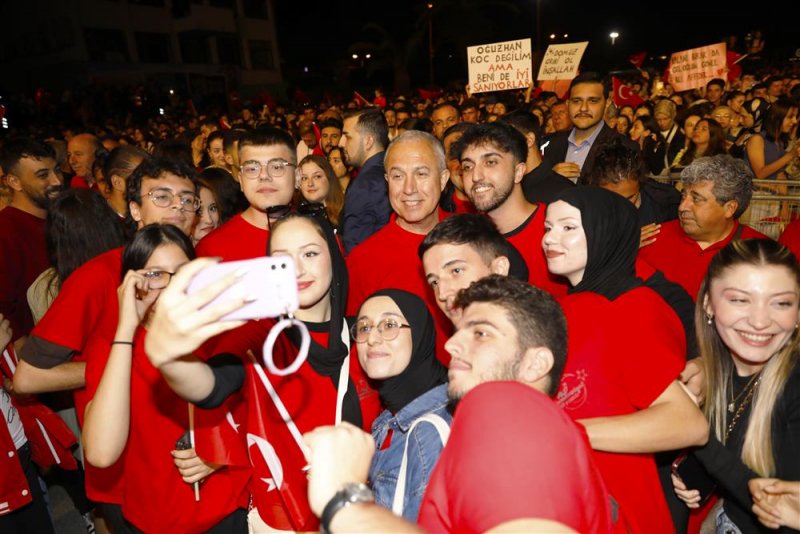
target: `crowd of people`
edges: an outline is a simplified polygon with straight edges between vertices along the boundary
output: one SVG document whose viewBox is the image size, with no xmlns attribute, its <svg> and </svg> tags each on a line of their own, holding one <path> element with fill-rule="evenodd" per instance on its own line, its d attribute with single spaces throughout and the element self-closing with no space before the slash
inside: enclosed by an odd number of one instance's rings
<svg viewBox="0 0 800 534">
<path fill-rule="evenodd" d="M 672 94 L 667 85 L 643 83 L 644 104 L 618 107 L 609 98 L 607 79 L 585 71 L 573 79 L 564 98 L 541 89 L 485 95 L 443 93 L 434 99 L 378 96 L 374 105 L 328 103 L 296 109 L 244 108 L 235 116 L 155 117 L 140 125 L 89 125 L 83 130 L 36 129 L 2 140 L 3 207 L 0 213 L 0 346 L 3 352 L 0 501 L 0 532 L 53 532 L 43 478 L 62 480 L 90 532 L 432 531 L 617 532 L 698 532 L 703 521 L 719 534 L 800 529 L 800 222 L 789 223 L 779 240 L 739 221 L 793 216 L 783 202 L 751 204 L 754 192 L 787 195 L 800 170 L 800 77 L 789 74 L 712 81 L 697 90 Z M 230 300 L 217 298 L 242 280 L 246 266 L 194 290 L 194 277 L 218 263 L 267 257 L 291 258 L 296 273 L 299 308 L 287 317 L 228 318 L 252 302 L 257 288 Z"/>
</svg>

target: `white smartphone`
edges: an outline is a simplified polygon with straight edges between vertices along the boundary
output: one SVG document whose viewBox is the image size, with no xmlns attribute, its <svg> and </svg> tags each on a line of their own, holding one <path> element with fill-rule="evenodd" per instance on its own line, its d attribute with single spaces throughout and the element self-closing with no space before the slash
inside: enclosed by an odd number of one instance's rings
<svg viewBox="0 0 800 534">
<path fill-rule="evenodd" d="M 241 269 L 246 271 L 242 278 L 212 301 L 209 306 L 232 300 L 249 298 L 254 300 L 224 317 L 221 320 L 246 320 L 280 316 L 298 310 L 299 302 L 295 266 L 292 258 L 286 256 L 264 257 L 238 261 L 223 262 L 207 267 L 194 276 L 186 292 L 193 294 L 229 273 Z"/>
</svg>

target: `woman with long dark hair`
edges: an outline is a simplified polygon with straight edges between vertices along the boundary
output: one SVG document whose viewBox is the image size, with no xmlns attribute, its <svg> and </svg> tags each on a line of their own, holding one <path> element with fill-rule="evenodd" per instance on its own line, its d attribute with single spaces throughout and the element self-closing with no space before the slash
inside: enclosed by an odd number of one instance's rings
<svg viewBox="0 0 800 534">
<path fill-rule="evenodd" d="M 195 257 L 191 242 L 183 232 L 174 226 L 154 224 L 142 228 L 123 252 L 122 263 L 123 280 L 119 290 L 119 322 L 107 359 L 90 357 L 86 371 L 86 388 L 93 396 L 86 408 L 83 439 L 87 461 L 98 467 L 108 467 L 122 461 L 122 514 L 132 532 L 246 532 L 247 481 L 249 477 L 247 470 L 206 464 L 194 453 L 194 422 L 198 428 L 197 441 L 204 441 L 200 430 L 214 426 L 214 419 L 224 419 L 224 414 L 194 409 L 172 392 L 168 384 L 151 364 L 144 351 L 144 340 L 153 318 L 152 309 L 160 294 L 180 267 Z"/>
</svg>

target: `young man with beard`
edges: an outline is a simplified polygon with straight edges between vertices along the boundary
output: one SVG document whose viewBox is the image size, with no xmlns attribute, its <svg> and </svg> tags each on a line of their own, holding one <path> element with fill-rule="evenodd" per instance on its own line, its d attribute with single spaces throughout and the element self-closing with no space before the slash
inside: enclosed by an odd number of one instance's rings
<svg viewBox="0 0 800 534">
<path fill-rule="evenodd" d="M 243 133 L 238 143 L 239 166 L 236 170 L 239 185 L 249 203 L 249 207 L 203 238 L 197 245 L 197 256 L 217 256 L 227 261 L 248 259 L 265 256 L 270 222 L 288 211 L 294 193 L 296 161 L 294 141 L 289 134 L 276 128 L 269 127 L 250 132 Z"/>
<path fill-rule="evenodd" d="M 622 137 L 629 145 L 638 149 L 638 145 L 606 125 L 603 119 L 607 101 L 605 85 L 597 73 L 585 72 L 574 78 L 570 84 L 567 106 L 573 127 L 554 133 L 549 139 L 543 154 L 543 161 L 531 174 L 530 180 L 537 182 L 542 180 L 545 175 L 554 173 L 579 184 L 586 184 L 587 176 L 594 163 L 597 149 L 616 137 Z"/>
<path fill-rule="evenodd" d="M 418 521 L 420 529 L 375 504 L 370 491 L 364 484 L 374 447 L 373 438 L 349 424 L 318 428 L 304 436 L 310 451 L 309 498 L 313 511 L 321 517 L 322 532 L 390 531 L 467 532 L 505 531 L 526 532 L 610 532 L 612 525 L 609 499 L 600 476 L 592 460 L 585 434 L 550 399 L 558 384 L 566 356 L 566 324 L 561 310 L 551 296 L 518 280 L 495 275 L 479 280 L 458 295 L 456 305 L 463 310 L 457 322 L 457 331 L 446 345 L 452 357 L 449 373 L 448 395 L 458 406 L 449 437 L 426 489 Z"/>
<path fill-rule="evenodd" d="M 29 139 L 16 139 L 6 143 L 0 166 L 5 172 L 5 179 L 12 192 L 11 204 L 0 212 L 0 293 L 0 313 L 9 320 L 15 342 L 19 347 L 33 327 L 33 320 L 27 300 L 26 291 L 38 276 L 50 266 L 46 248 L 45 233 L 45 221 L 50 201 L 61 191 L 63 179 L 51 148 Z"/>
<path fill-rule="evenodd" d="M 466 131 L 453 147 L 461 162 L 464 190 L 477 210 L 488 215 L 503 235 L 522 255 L 526 262 L 529 273 L 529 283 L 547 291 L 557 298 L 566 294 L 567 282 L 548 273 L 545 256 L 541 249 L 541 241 L 544 234 L 544 204 L 527 202 L 521 184 L 526 168 L 527 146 L 524 136 L 512 126 L 500 122 L 475 125 Z"/>
</svg>

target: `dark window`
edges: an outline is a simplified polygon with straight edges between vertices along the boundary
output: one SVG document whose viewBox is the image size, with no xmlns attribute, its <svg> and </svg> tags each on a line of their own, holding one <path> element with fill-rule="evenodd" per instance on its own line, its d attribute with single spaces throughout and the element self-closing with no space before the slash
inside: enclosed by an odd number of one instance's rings
<svg viewBox="0 0 800 534">
<path fill-rule="evenodd" d="M 220 33 L 216 35 L 217 45 L 219 64 L 241 66 L 240 44 L 237 34 Z"/>
<path fill-rule="evenodd" d="M 234 5 L 234 0 L 209 0 L 209 6 L 215 7 L 233 9 Z"/>
<path fill-rule="evenodd" d="M 274 64 L 272 52 L 271 42 L 263 40 L 249 40 L 249 46 L 251 65 L 253 69 L 268 70 L 274 68 Z"/>
<path fill-rule="evenodd" d="M 158 7 L 165 7 L 165 0 L 128 0 L 129 4 Z"/>
<path fill-rule="evenodd" d="M 171 49 L 169 36 L 165 34 L 156 33 L 136 32 L 135 37 L 139 61 L 143 63 L 169 63 L 171 60 Z"/>
<path fill-rule="evenodd" d="M 268 18 L 268 13 L 267 0 L 242 0 L 243 12 L 246 18 L 247 17 L 266 19 Z"/>
<path fill-rule="evenodd" d="M 189 63 L 206 64 L 210 63 L 208 48 L 205 34 L 194 32 L 184 32 L 179 34 L 179 40 L 182 59 L 184 63 Z"/>
<path fill-rule="evenodd" d="M 125 34 L 122 30 L 85 28 L 84 35 L 89 60 L 94 62 L 125 63 L 129 61 L 128 47 Z"/>
</svg>

